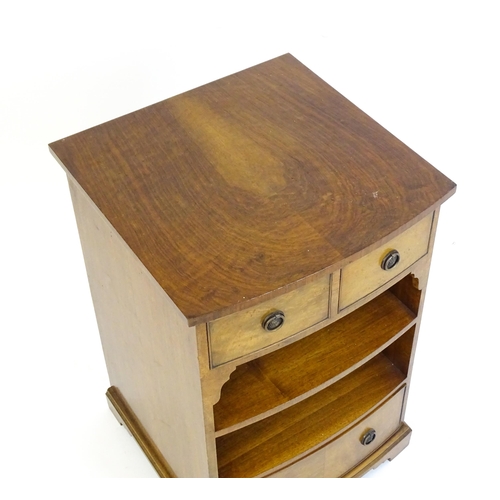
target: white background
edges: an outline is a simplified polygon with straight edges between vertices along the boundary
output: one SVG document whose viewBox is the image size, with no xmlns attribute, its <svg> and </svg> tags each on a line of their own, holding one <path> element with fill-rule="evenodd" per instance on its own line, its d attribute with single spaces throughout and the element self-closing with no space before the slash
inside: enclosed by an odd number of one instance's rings
<svg viewBox="0 0 500 500">
<path fill-rule="evenodd" d="M 442 208 L 406 419 L 414 430 L 410 446 L 393 461 L 368 474 L 371 480 L 370 495 L 380 491 L 389 496 L 439 488 L 443 495 L 470 487 L 483 499 L 498 465 L 497 401 L 498 395 L 498 236 L 499 226 L 498 191 L 500 91 L 500 16 L 497 2 L 406 2 L 364 1 L 244 2 L 64 1 L 47 0 L 3 3 L 0 12 L 0 295 L 0 359 L 1 407 L 0 475 L 12 481 L 0 483 L 0 490 L 13 482 L 19 494 L 46 488 L 73 497 L 93 478 L 155 477 L 154 471 L 131 438 L 114 420 L 103 397 L 108 383 L 65 175 L 47 149 L 48 143 L 277 56 L 289 52 L 458 184 L 458 192 Z M 279 488 L 313 496 L 319 482 L 282 483 Z M 160 483 L 162 494 L 184 494 L 174 482 Z M 339 480 L 331 486 L 319 481 L 332 496 L 341 488 Z M 127 482 L 127 493 L 133 492 L 137 482 Z M 203 484 L 205 493 L 215 489 L 210 482 Z M 224 489 L 240 487 L 229 480 Z M 351 482 L 348 489 L 365 489 Z"/>
</svg>

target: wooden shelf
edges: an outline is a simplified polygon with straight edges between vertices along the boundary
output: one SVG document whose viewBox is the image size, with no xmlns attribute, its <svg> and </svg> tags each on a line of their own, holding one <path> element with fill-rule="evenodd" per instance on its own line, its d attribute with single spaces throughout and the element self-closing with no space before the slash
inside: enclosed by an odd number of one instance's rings
<svg viewBox="0 0 500 500">
<path fill-rule="evenodd" d="M 329 440 L 340 431 L 355 422 L 395 390 L 405 380 L 405 376 L 391 361 L 385 354 L 381 353 L 349 375 L 318 393 L 272 416 L 217 439 L 217 452 L 220 477 L 252 477 L 257 476 Z"/>
<path fill-rule="evenodd" d="M 221 436 L 269 416 L 323 389 L 359 367 L 362 363 L 375 356 L 410 326 L 415 318 L 414 314 L 396 297 L 389 290 L 364 306 L 338 321 L 309 336 L 261 358 L 256 359 L 238 367 L 222 389 L 220 401 L 214 406 L 214 412 L 216 435 Z"/>
</svg>

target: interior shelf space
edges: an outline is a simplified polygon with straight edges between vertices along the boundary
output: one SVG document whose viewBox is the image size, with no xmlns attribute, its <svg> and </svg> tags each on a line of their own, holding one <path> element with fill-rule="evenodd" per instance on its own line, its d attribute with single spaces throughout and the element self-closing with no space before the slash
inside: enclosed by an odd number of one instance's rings
<svg viewBox="0 0 500 500">
<path fill-rule="evenodd" d="M 219 473 L 219 477 L 253 477 L 258 476 L 283 463 L 328 441 L 340 431 L 354 423 L 402 385 L 407 376 L 391 358 L 392 353 L 384 351 L 347 376 L 310 397 L 274 415 L 216 439 Z"/>
<path fill-rule="evenodd" d="M 339 380 L 379 353 L 410 328 L 416 317 L 414 296 L 420 292 L 407 291 L 408 286 L 413 287 L 410 279 L 405 286 L 405 280 L 343 318 L 298 341 L 262 357 L 238 366 L 222 389 L 220 401 L 214 406 L 215 434 L 219 437 L 274 414 L 316 393 Z M 406 296 L 412 298 L 406 306 Z"/>
</svg>

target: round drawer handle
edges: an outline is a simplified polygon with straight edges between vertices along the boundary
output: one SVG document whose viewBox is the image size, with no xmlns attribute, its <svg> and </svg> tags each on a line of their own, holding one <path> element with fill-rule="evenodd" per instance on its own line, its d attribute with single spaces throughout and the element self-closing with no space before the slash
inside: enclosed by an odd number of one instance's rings
<svg viewBox="0 0 500 500">
<path fill-rule="evenodd" d="M 360 440 L 362 445 L 366 446 L 367 445 L 368 445 L 374 441 L 376 437 L 376 431 L 372 428 L 371 428 L 362 436 Z"/>
<path fill-rule="evenodd" d="M 285 316 L 284 312 L 277 310 L 279 311 L 274 311 L 266 316 L 262 321 L 262 326 L 264 330 L 269 331 L 274 331 L 279 329 L 283 325 L 285 320 Z"/>
<path fill-rule="evenodd" d="M 386 254 L 382 261 L 381 266 L 383 270 L 390 270 L 394 268 L 398 263 L 400 260 L 400 255 L 398 251 L 396 250 L 392 250 Z"/>
</svg>

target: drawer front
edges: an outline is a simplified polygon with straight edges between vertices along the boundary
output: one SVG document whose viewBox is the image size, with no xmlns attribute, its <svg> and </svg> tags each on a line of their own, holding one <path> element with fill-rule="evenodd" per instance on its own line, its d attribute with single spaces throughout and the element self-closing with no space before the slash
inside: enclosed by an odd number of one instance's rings
<svg viewBox="0 0 500 500">
<path fill-rule="evenodd" d="M 361 258 L 353 262 L 342 269 L 340 286 L 339 309 L 341 310 L 350 305 L 374 291 L 402 272 L 427 253 L 433 217 L 432 213 L 403 233 L 397 236 L 385 244 Z M 399 253 L 399 261 L 391 269 L 382 269 L 384 257 L 395 250 Z"/>
<path fill-rule="evenodd" d="M 322 448 L 287 467 L 270 475 L 269 477 L 278 478 L 284 478 L 303 477 L 307 478 L 320 477 L 327 477 L 334 478 L 342 476 L 374 452 L 397 431 L 401 423 L 401 416 L 405 389 L 404 387 L 382 406 L 349 430 Z M 368 444 L 362 444 L 363 437 L 369 434 L 371 430 L 375 430 L 375 438 Z"/>
<path fill-rule="evenodd" d="M 288 293 L 265 302 L 254 307 L 222 318 L 208 324 L 211 360 L 212 366 L 217 366 L 263 348 L 317 324 L 329 317 L 330 287 L 330 274 L 309 284 Z M 284 314 L 284 320 L 281 327 L 273 329 L 280 320 L 277 315 L 280 311 Z M 264 327 L 264 321 L 268 318 L 267 331 Z"/>
</svg>

